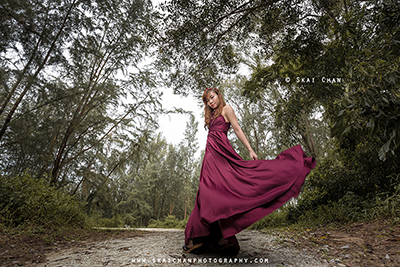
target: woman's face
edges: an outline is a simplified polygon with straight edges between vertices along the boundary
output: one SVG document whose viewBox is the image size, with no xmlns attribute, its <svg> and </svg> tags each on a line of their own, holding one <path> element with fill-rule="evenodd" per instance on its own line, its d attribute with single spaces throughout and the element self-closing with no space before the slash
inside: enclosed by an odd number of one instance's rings
<svg viewBox="0 0 400 267">
<path fill-rule="evenodd" d="M 217 94 L 213 91 L 211 91 L 209 95 L 207 100 L 207 104 L 210 108 L 215 109 L 219 106 L 220 102 Z"/>
</svg>

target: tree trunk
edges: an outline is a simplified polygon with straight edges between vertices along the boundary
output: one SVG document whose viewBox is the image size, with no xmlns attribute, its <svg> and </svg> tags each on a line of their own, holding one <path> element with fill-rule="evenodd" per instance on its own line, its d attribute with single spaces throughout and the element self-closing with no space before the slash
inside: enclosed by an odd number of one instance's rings
<svg viewBox="0 0 400 267">
<path fill-rule="evenodd" d="M 23 91 L 20 95 L 16 102 L 15 102 L 6 119 L 0 131 L 0 140 L 1 140 L 5 133 L 17 108 L 26 94 L 32 86 L 33 82 L 44 67 L 48 60 L 52 51 L 54 49 L 56 42 L 60 36 L 64 28 L 68 18 L 72 10 L 75 5 L 76 1 L 71 4 L 71 5 L 57 34 L 53 40 L 49 49 L 45 57 L 34 74 L 33 76 L 30 76 L 29 80 L 28 78 L 28 83 Z M 15 85 L 19 86 L 19 82 Z M 16 90 L 16 86 L 14 86 L 15 88 Z"/>
</svg>

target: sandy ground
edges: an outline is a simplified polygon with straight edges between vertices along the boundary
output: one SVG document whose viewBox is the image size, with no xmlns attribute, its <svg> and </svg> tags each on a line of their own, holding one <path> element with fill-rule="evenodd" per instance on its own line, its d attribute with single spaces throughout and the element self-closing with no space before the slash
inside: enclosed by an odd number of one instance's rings
<svg viewBox="0 0 400 267">
<path fill-rule="evenodd" d="M 33 265 L 46 267 L 58 266 L 149 266 L 253 266 L 331 266 L 326 259 L 322 259 L 318 249 L 312 250 L 304 248 L 299 250 L 289 243 L 285 242 L 283 243 L 275 237 L 258 231 L 247 230 L 243 231 L 237 235 L 241 249 L 238 255 L 230 258 L 222 254 L 208 254 L 196 255 L 183 253 L 181 248 L 183 244 L 184 236 L 183 230 L 171 229 L 135 229 L 136 235 L 132 237 L 96 242 L 81 243 L 80 245 L 66 249 L 52 251 L 46 254 L 46 262 Z"/>
<path fill-rule="evenodd" d="M 345 225 L 337 224 L 323 225 L 317 228 L 281 229 L 256 231 L 246 230 L 237 235 L 241 248 L 240 254 L 233 258 L 229 258 L 225 255 L 219 254 L 192 255 L 184 254 L 181 249 L 184 238 L 183 230 L 171 229 L 150 229 L 146 228 L 126 229 L 113 229 L 55 228 L 42 229 L 33 227 L 29 228 L 4 229 L 0 230 L 0 267 L 21 266 L 135 266 L 139 267 L 162 266 L 323 266 L 358 267 L 362 266 L 371 267 L 400 267 L 400 218 L 393 218 L 389 220 L 378 220 Z"/>
</svg>

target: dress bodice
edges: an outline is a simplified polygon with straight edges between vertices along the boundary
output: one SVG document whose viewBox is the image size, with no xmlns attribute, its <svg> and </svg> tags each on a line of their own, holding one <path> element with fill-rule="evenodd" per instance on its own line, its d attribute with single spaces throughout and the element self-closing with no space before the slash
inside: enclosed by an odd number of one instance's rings
<svg viewBox="0 0 400 267">
<path fill-rule="evenodd" d="M 230 123 L 225 121 L 225 119 L 221 114 L 220 116 L 210 122 L 210 127 L 209 132 L 217 131 L 221 131 L 226 133 L 229 129 L 230 127 Z"/>
</svg>

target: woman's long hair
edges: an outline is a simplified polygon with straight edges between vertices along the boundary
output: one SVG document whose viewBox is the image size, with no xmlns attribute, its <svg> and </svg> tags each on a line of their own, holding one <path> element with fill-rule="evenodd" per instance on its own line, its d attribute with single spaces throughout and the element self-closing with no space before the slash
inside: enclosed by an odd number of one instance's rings
<svg viewBox="0 0 400 267">
<path fill-rule="evenodd" d="M 205 105 L 204 109 L 205 113 L 204 112 L 205 120 L 205 124 L 204 126 L 206 129 L 210 127 L 210 121 L 220 116 L 224 107 L 226 104 L 224 100 L 222 95 L 218 89 L 214 88 L 207 88 L 204 92 L 202 98 Z M 219 101 L 219 105 L 215 110 L 210 107 L 207 105 L 207 101 L 211 92 L 212 90 L 218 97 Z"/>
</svg>

